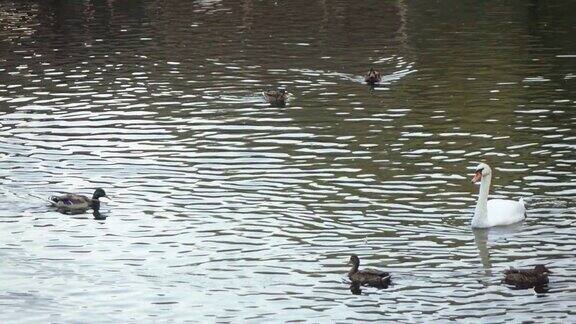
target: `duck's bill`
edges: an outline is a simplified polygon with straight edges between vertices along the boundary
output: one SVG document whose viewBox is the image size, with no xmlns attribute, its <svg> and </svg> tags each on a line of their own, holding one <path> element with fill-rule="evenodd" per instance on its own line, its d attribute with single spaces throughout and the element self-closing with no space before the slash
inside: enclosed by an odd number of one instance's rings
<svg viewBox="0 0 576 324">
<path fill-rule="evenodd" d="M 103 197 L 103 198 L 107 198 L 109 200 L 113 200 L 110 196 L 106 195 L 104 196 Z"/>
<path fill-rule="evenodd" d="M 476 172 L 474 176 L 471 181 L 471 182 L 475 183 L 480 182 L 482 176 L 481 172 Z"/>
</svg>

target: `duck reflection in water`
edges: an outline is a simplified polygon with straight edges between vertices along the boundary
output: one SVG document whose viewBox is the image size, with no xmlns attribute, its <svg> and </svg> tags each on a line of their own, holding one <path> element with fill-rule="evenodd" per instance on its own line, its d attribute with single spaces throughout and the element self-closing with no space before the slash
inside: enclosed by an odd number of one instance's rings
<svg viewBox="0 0 576 324">
<path fill-rule="evenodd" d="M 357 283 L 352 282 L 350 285 L 350 290 L 352 294 L 357 295 L 361 295 L 362 292 L 361 285 Z"/>
<path fill-rule="evenodd" d="M 93 211 L 94 220 L 106 220 L 107 216 L 102 214 L 101 214 L 99 210 L 94 210 L 96 211 Z"/>
</svg>

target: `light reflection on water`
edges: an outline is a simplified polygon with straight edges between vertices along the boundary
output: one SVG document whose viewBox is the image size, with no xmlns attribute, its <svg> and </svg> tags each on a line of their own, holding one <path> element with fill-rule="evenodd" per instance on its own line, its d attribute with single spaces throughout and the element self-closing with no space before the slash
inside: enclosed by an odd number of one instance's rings
<svg viewBox="0 0 576 324">
<path fill-rule="evenodd" d="M 0 303 L 3 321 L 81 321 L 91 318 L 101 321 L 254 321 L 299 320 L 319 321 L 388 320 L 405 322 L 475 318 L 493 322 L 537 319 L 563 321 L 574 317 L 576 289 L 572 288 L 575 214 L 574 149 L 576 142 L 573 85 L 575 41 L 568 36 L 572 26 L 561 13 L 575 9 L 571 4 L 509 3 L 471 4 L 466 2 L 433 4 L 398 1 L 350 5 L 343 0 L 330 3 L 197 1 L 166 4 L 159 2 L 21 2 L 0 1 L 0 54 L 0 177 L 1 267 Z M 494 166 L 493 196 L 510 198 L 527 197 L 529 218 L 522 224 L 499 231 L 472 231 L 469 226 L 477 189 L 468 180 L 472 167 L 482 159 Z M 68 190 L 90 194 L 96 186 L 104 188 L 114 199 L 103 203 L 104 220 L 94 220 L 92 214 L 62 215 L 50 210 L 40 198 Z M 529 265 L 546 262 L 554 271 L 548 293 L 511 290 L 499 283 L 502 269 Z M 363 264 L 392 271 L 394 284 L 386 290 L 363 288 L 361 296 L 352 295 L 345 278 L 350 253 L 360 254 Z M 286 107 L 270 107 L 259 94 L 264 88 L 285 86 L 292 95 Z M 383 84 L 372 92 L 362 82 L 362 75 L 371 64 L 383 73 Z"/>
</svg>

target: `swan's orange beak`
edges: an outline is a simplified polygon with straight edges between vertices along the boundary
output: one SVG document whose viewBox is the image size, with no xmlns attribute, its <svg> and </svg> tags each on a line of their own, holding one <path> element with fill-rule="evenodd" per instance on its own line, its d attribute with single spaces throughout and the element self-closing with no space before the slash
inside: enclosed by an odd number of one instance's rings
<svg viewBox="0 0 576 324">
<path fill-rule="evenodd" d="M 474 176 L 471 181 L 474 183 L 476 183 L 480 181 L 482 177 L 482 171 L 480 170 L 475 172 Z"/>
</svg>

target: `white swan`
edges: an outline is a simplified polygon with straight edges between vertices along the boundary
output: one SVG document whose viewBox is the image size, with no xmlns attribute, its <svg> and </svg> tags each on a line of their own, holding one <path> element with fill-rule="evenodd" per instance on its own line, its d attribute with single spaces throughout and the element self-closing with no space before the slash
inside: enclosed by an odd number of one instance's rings
<svg viewBox="0 0 576 324">
<path fill-rule="evenodd" d="M 492 170 L 486 163 L 480 163 L 477 167 L 472 182 L 476 183 L 481 180 L 478 199 L 471 225 L 474 228 L 482 228 L 507 225 L 522 221 L 525 217 L 526 212 L 524 202 L 522 198 L 518 201 L 498 199 L 487 200 L 492 176 Z"/>
</svg>

